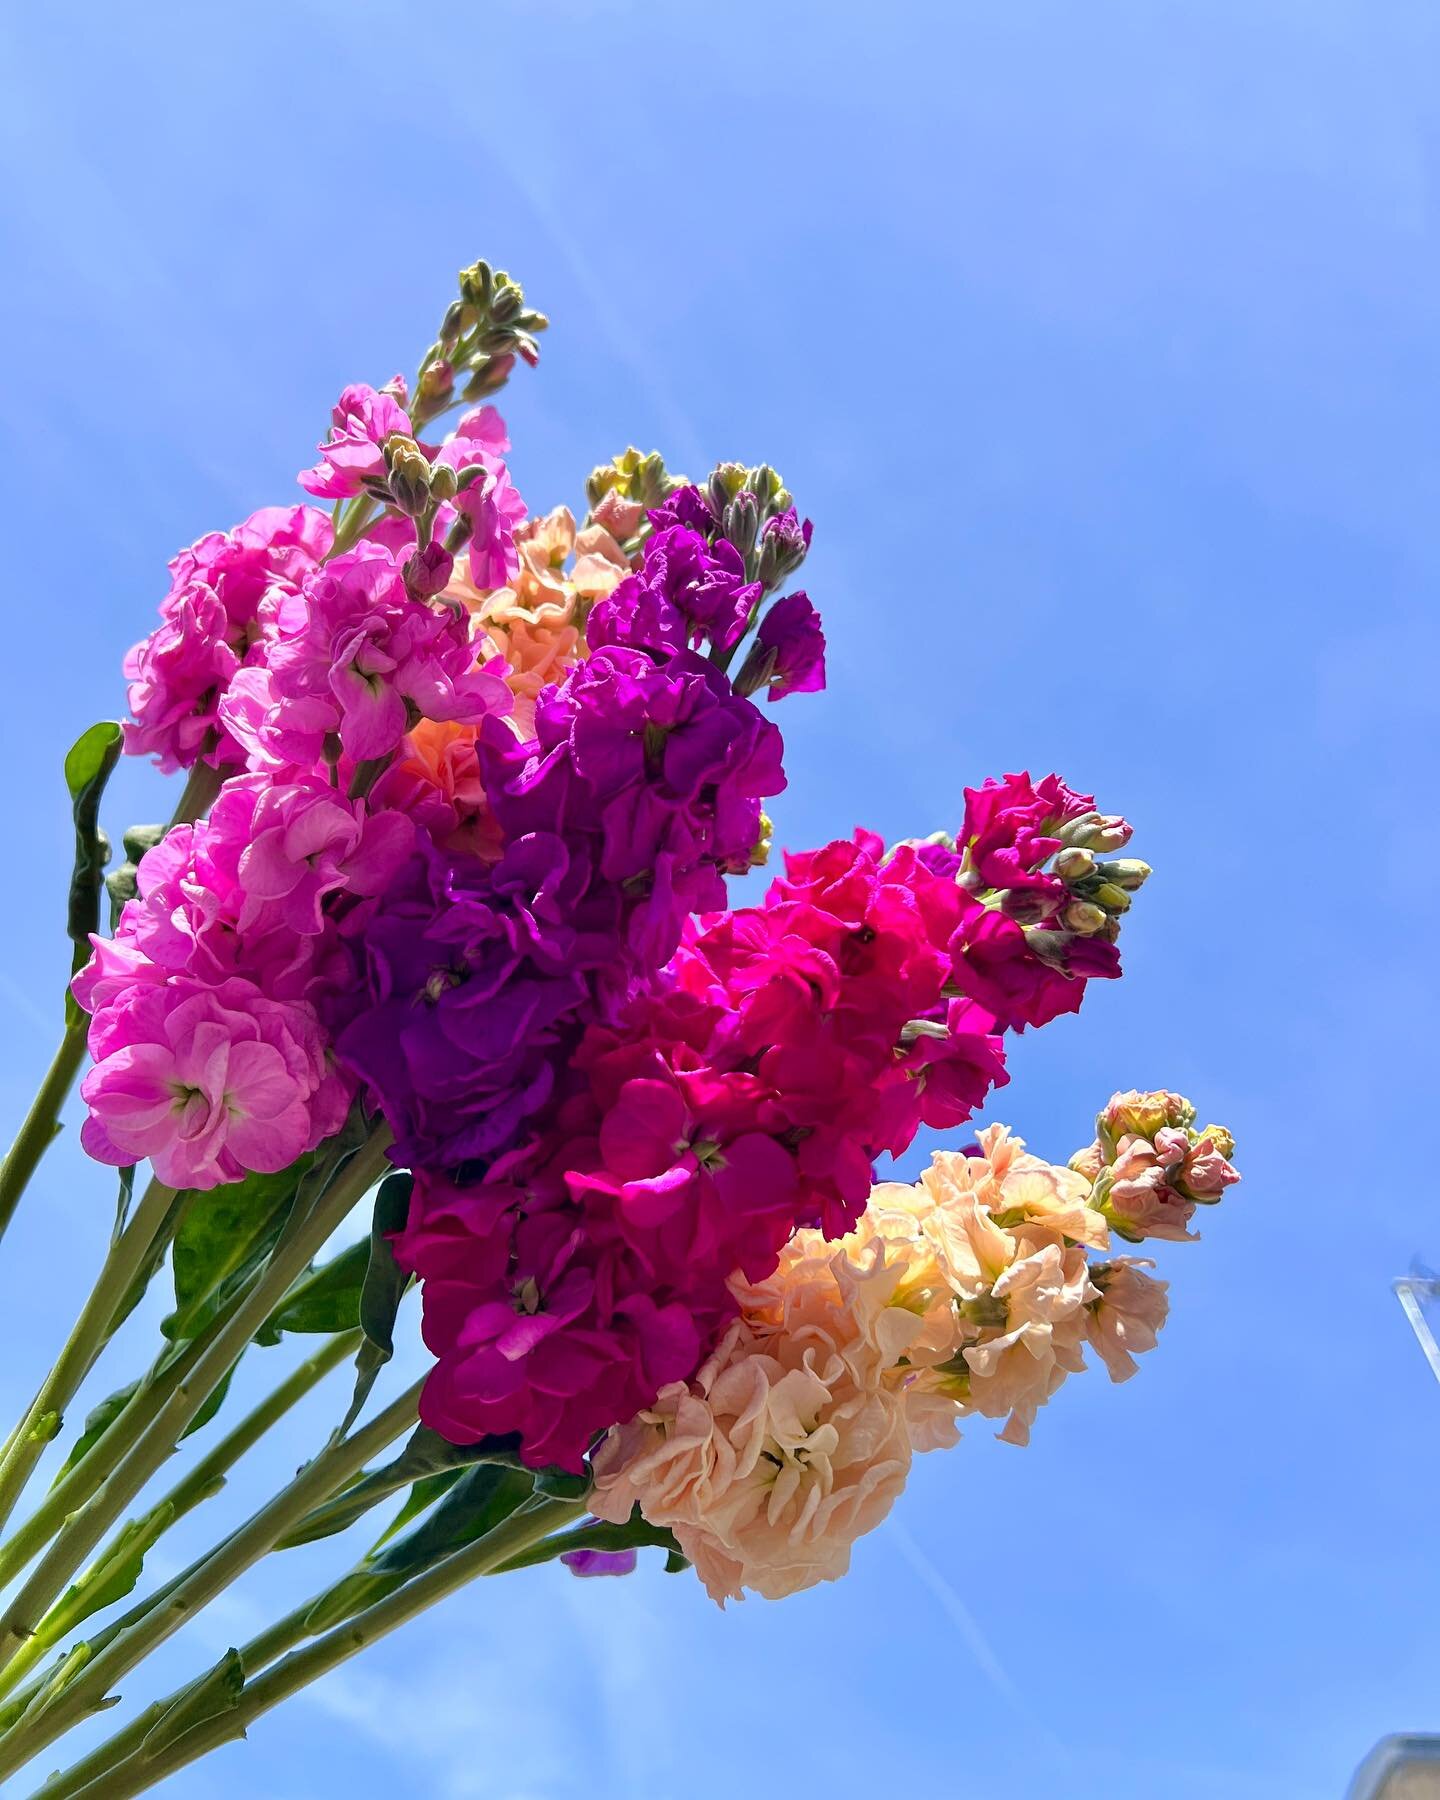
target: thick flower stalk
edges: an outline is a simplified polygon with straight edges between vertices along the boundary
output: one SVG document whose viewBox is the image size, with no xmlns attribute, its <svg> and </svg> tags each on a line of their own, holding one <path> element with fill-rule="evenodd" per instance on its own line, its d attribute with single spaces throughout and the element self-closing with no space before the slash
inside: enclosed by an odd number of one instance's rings
<svg viewBox="0 0 1440 1800">
<path fill-rule="evenodd" d="M 1079 1010 L 1091 980 L 1118 977 L 1120 925 L 1149 869 L 1126 854 L 1132 828 L 1054 775 L 1009 774 L 958 793 L 952 830 L 891 844 L 866 829 L 785 858 L 761 897 L 736 906 L 730 882 L 769 862 L 773 804 L 788 782 L 778 704 L 825 688 L 826 630 L 799 576 L 814 533 L 773 467 L 725 462 L 696 483 L 632 448 L 589 475 L 584 514 L 522 501 L 496 396 L 546 325 L 508 275 L 477 262 L 410 379 L 347 386 L 293 496 L 176 555 L 154 629 L 124 660 L 131 718 L 87 732 L 66 760 L 77 846 L 66 928 L 74 949 L 63 1044 L 0 1175 L 0 1229 L 33 1174 L 82 1062 L 83 1148 L 119 1174 L 119 1215 L 83 1313 L 0 1456 L 1 1528 L 54 1440 L 69 1431 L 58 1476 L 0 1546 L 0 1780 L 105 1706 L 168 1635 L 261 1557 L 338 1533 L 391 1498 L 399 1509 L 371 1551 L 308 1601 L 45 1782 L 47 1797 L 139 1793 L 466 1580 L 559 1558 L 578 1574 L 621 1573 L 650 1545 L 720 1598 L 784 1595 L 836 1574 L 901 1493 L 914 1453 L 950 1444 L 974 1414 L 1018 1444 L 1089 1349 L 1120 1381 L 1164 1325 L 1167 1285 L 1112 1243 L 1191 1238 L 1191 1216 L 1234 1181 L 1231 1138 L 1170 1093 L 1116 1095 L 1068 1168 L 1041 1161 L 999 1125 L 936 1158 L 914 1186 L 876 1177 L 925 1128 L 957 1133 L 1008 1080 L 1006 1037 Z M 166 1582 L 146 1584 L 144 1559 L 180 1517 L 197 1513 L 285 1409 L 354 1353 L 353 1393 L 330 1440 L 264 1504 Z M 132 826 L 109 878 L 100 797 L 122 742 L 186 782 L 169 826 Z M 121 1324 L 167 1263 L 176 1298 L 151 1363 L 98 1401 L 78 1432 L 67 1416 Z M 323 1342 L 159 1495 L 159 1475 L 222 1405 L 236 1364 L 311 1332 Z M 367 1413 L 412 1278 L 431 1364 L 416 1389 Z M 314 1260 L 358 1207 L 357 1240 Z"/>
</svg>

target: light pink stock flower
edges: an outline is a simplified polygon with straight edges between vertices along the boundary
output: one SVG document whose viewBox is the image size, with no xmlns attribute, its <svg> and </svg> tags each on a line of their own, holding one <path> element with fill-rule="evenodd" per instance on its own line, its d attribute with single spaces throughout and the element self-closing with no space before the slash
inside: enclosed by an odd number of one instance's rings
<svg viewBox="0 0 1440 1800">
<path fill-rule="evenodd" d="M 159 1178 L 175 1188 L 207 1188 L 242 1179 L 246 1173 L 280 1171 L 339 1127 L 349 1102 L 346 1087 L 330 1064 L 313 1008 L 266 998 L 252 982 L 236 977 L 212 988 L 185 977 L 135 988 L 103 1017 L 103 1037 L 93 1047 L 99 1059 L 80 1087 L 91 1113 L 82 1128 L 82 1145 L 98 1161 L 120 1166 L 150 1158 Z"/>
</svg>

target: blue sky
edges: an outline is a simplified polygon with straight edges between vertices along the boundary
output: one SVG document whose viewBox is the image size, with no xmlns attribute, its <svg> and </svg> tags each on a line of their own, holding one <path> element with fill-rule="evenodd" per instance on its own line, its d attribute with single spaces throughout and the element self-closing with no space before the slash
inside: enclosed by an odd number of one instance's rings
<svg viewBox="0 0 1440 1800">
<path fill-rule="evenodd" d="M 541 367 L 507 396 L 517 482 L 535 507 L 579 499 L 586 470 L 632 440 L 697 473 L 722 456 L 776 462 L 817 527 L 806 583 L 831 633 L 831 690 L 784 706 L 791 784 L 776 833 L 799 846 L 867 824 L 895 836 L 956 823 L 961 786 L 1007 768 L 1055 769 L 1137 823 L 1136 850 L 1157 868 L 1125 931 L 1127 978 L 1017 1049 L 997 1113 L 1062 1160 L 1112 1087 L 1173 1085 L 1235 1130 L 1245 1178 L 1194 1245 L 1165 1248 L 1173 1321 L 1135 1382 L 1072 1381 L 1019 1452 L 975 1424 L 958 1450 L 921 1461 L 902 1505 L 837 1587 L 720 1614 L 687 1579 L 583 1584 L 549 1571 L 473 1589 L 173 1784 L 195 1800 L 432 1794 L 440 1800 L 722 1800 L 756 1785 L 1024 1800 L 1332 1800 L 1381 1732 L 1440 1727 L 1434 1526 L 1440 1399 L 1388 1285 L 1416 1256 L 1440 1263 L 1433 1152 L 1435 831 L 1437 494 L 1436 13 L 1429 5 L 1260 0 L 631 6 L 621 0 L 443 9 L 326 1 L 117 8 L 81 1 L 0 22 L 0 323 L 10 516 L 7 811 L 0 1108 L 18 1120 L 57 1018 L 68 831 L 58 764 L 77 730 L 120 706 L 119 655 L 146 628 L 174 548 L 291 492 L 340 385 L 413 365 L 463 263 L 482 254 L 511 268 L 554 320 Z M 112 1191 L 64 1141 L 4 1246 L 2 1397 L 12 1413 L 62 1335 L 78 1264 L 99 1260 Z M 178 1679 L 322 1579 L 324 1555 L 278 1559 L 164 1656 Z M 151 773 L 128 767 L 112 787 L 112 829 L 169 807 Z M 180 1547 L 188 1556 L 258 1498 L 261 1472 L 243 1471 Z M 326 1393 L 276 1441 L 272 1472 L 306 1456 L 334 1416 Z M 277 1351 L 253 1353 L 240 1385 L 273 1381 Z"/>
</svg>

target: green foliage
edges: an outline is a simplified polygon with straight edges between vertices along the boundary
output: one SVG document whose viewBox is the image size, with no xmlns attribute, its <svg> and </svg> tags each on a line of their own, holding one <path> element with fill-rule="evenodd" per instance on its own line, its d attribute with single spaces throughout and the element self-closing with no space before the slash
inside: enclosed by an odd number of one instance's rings
<svg viewBox="0 0 1440 1800">
<path fill-rule="evenodd" d="M 268 1346 L 279 1342 L 284 1332 L 331 1334 L 355 1329 L 360 1322 L 361 1294 L 371 1252 L 368 1240 L 360 1240 L 323 1264 L 315 1265 L 298 1282 L 256 1335 L 256 1342 Z"/>
<path fill-rule="evenodd" d="M 380 1185 L 373 1211 L 367 1264 L 360 1292 L 359 1323 L 366 1337 L 356 1357 L 356 1379 L 351 1404 L 338 1430 L 343 1436 L 358 1417 L 380 1371 L 393 1355 L 393 1328 L 399 1305 L 410 1276 L 396 1262 L 390 1235 L 405 1226 L 414 1179 L 407 1173 L 397 1172 L 386 1177 Z"/>
<path fill-rule="evenodd" d="M 122 751 L 123 728 L 112 720 L 94 724 L 76 741 L 65 758 L 64 775 L 71 799 L 75 836 L 74 861 L 67 906 L 67 934 L 73 942 L 72 972 L 82 967 L 90 954 L 89 934 L 99 930 L 100 898 L 104 869 L 110 857 L 110 846 L 99 826 L 99 809 L 104 787 Z M 66 1025 L 78 1029 L 86 1015 L 66 990 Z"/>
<path fill-rule="evenodd" d="M 250 1174 L 244 1180 L 194 1195 L 176 1233 L 172 1254 L 176 1308 L 162 1323 L 162 1330 L 171 1341 L 186 1341 L 201 1332 L 270 1252 L 292 1207 L 300 1181 L 312 1161 L 307 1155 L 279 1174 Z"/>
</svg>

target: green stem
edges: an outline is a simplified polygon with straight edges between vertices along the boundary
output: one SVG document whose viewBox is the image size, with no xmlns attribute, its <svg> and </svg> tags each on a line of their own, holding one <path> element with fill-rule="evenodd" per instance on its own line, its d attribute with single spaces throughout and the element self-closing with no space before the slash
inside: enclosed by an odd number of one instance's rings
<svg viewBox="0 0 1440 1800">
<path fill-rule="evenodd" d="M 373 498 L 362 494 L 357 496 L 342 512 L 335 528 L 329 557 L 339 555 L 352 546 L 377 509 L 378 502 Z"/>
<path fill-rule="evenodd" d="M 239 1295 L 177 1354 L 172 1345 L 158 1358 L 112 1424 L 77 1462 L 62 1473 L 36 1509 L 0 1549 L 0 1586 L 6 1585 L 64 1525 L 67 1519 L 95 1494 L 142 1435 L 155 1409 L 185 1382 L 243 1297 Z"/>
<path fill-rule="evenodd" d="M 308 1176 L 267 1262 L 186 1377 L 160 1404 L 136 1443 L 107 1479 L 104 1486 L 67 1522 L 0 1619 L 0 1658 L 6 1663 L 33 1632 L 41 1618 L 134 1499 L 173 1452 L 182 1433 L 230 1369 L 281 1298 L 355 1204 L 384 1171 L 390 1134 L 382 1125 L 310 1201 L 306 1193 Z"/>
<path fill-rule="evenodd" d="M 187 1693 L 189 1683 L 144 1709 L 133 1720 L 69 1768 L 52 1774 L 37 1792 L 36 1800 L 66 1800 L 140 1749 L 143 1741 L 163 1714 Z M 316 1594 L 243 1646 L 240 1653 L 243 1668 L 259 1671 L 309 1636 L 305 1626 L 306 1618 L 321 1596 Z"/>
<path fill-rule="evenodd" d="M 42 1790 L 47 1800 L 63 1794 L 77 1800 L 124 1800 L 156 1784 L 221 1744 L 244 1735 L 248 1725 L 268 1710 L 474 1578 L 491 1572 L 585 1511 L 585 1502 L 544 1498 L 532 1500 L 485 1535 L 302 1649 L 294 1650 L 242 1688 L 234 1703 L 146 1755 L 142 1746 L 118 1762 L 108 1762 L 98 1777 L 77 1788 L 66 1774 L 58 1785 Z"/>
<path fill-rule="evenodd" d="M 97 1709 L 112 1686 L 271 1549 L 317 1504 L 354 1476 L 368 1459 L 416 1423 L 419 1381 L 368 1424 L 349 1437 L 333 1442 L 301 1471 L 287 1487 L 194 1565 L 182 1580 L 170 1586 L 162 1604 L 153 1605 L 88 1661 L 54 1701 L 23 1717 L 0 1744 L 0 1778 L 4 1778 L 83 1717 Z"/>
<path fill-rule="evenodd" d="M 85 1055 L 88 1015 L 67 1021 L 64 1035 L 16 1138 L 0 1166 L 0 1238 L 7 1229 L 16 1208 L 45 1151 L 60 1131 L 60 1114 Z"/>
<path fill-rule="evenodd" d="M 334 1335 L 318 1351 L 299 1365 L 222 1439 L 155 1506 L 168 1507 L 172 1524 L 223 1487 L 226 1474 L 263 1434 L 336 1367 L 355 1353 L 364 1337 L 359 1329 Z M 121 1631 L 132 1625 L 152 1607 L 161 1603 L 192 1570 L 186 1570 L 112 1625 L 88 1645 L 94 1657 Z M 51 1647 L 61 1634 L 46 1631 L 43 1625 L 31 1641 L 33 1656 L 22 1650 L 0 1677 L 0 1694 L 7 1693 L 25 1671 L 21 1659 L 28 1666 Z M 101 1564 L 119 1549 L 117 1538 L 100 1555 Z M 32 1696 L 27 1693 L 8 1703 L 10 1708 L 23 1704 Z M 31 1688 L 37 1692 L 45 1677 Z"/>
<path fill-rule="evenodd" d="M 47 1444 L 59 1431 L 65 1411 L 107 1341 L 115 1313 L 170 1211 L 176 1190 L 152 1179 L 128 1224 L 114 1243 L 71 1334 L 0 1461 L 0 1526 L 7 1520 Z"/>
<path fill-rule="evenodd" d="M 204 761 L 197 761 L 190 769 L 187 779 L 167 829 L 173 829 L 178 825 L 192 823 L 205 813 L 218 795 L 224 776 L 222 772 Z"/>
</svg>

